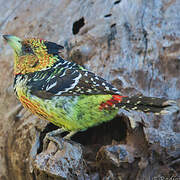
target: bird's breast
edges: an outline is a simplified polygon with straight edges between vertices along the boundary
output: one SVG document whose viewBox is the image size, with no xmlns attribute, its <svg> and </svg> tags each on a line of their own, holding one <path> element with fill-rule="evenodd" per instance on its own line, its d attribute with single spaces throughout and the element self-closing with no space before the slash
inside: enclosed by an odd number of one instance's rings
<svg viewBox="0 0 180 180">
<path fill-rule="evenodd" d="M 24 76 L 18 76 L 20 77 L 16 77 L 14 84 L 14 90 L 16 94 L 16 95 L 21 103 L 26 109 L 30 110 L 33 114 L 37 115 L 42 118 L 44 119 L 48 119 L 49 118 L 49 114 L 47 114 L 45 110 L 42 108 L 41 107 L 40 103 L 32 98 L 32 96 L 27 85 L 28 78 Z"/>
</svg>

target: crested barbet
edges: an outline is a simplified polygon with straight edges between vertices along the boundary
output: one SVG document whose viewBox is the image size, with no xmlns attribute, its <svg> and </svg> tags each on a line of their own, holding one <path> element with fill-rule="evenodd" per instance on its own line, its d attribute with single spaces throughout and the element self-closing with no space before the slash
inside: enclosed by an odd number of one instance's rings
<svg viewBox="0 0 180 180">
<path fill-rule="evenodd" d="M 87 70 L 83 67 L 73 62 L 70 62 L 60 57 L 59 53 L 64 47 L 55 43 L 40 39 L 33 38 L 21 40 L 20 38 L 10 35 L 4 35 L 3 37 L 14 50 L 14 90 L 19 100 L 25 108 L 29 109 L 34 114 L 41 118 L 49 121 L 61 128 L 59 132 L 67 131 L 70 133 L 64 138 L 69 138 L 78 131 L 83 131 L 90 127 L 95 126 L 101 123 L 109 121 L 115 117 L 120 107 L 126 110 L 133 110 L 142 111 L 146 113 L 151 112 L 160 114 L 170 111 L 175 101 L 168 100 L 161 98 L 146 97 L 139 95 L 130 97 L 121 95 L 119 91 L 105 80 L 102 78 Z"/>
</svg>

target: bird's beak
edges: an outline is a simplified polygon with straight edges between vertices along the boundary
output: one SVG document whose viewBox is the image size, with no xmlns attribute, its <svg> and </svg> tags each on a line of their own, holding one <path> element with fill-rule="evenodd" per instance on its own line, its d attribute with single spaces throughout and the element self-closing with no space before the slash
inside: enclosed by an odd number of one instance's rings
<svg viewBox="0 0 180 180">
<path fill-rule="evenodd" d="M 19 54 L 21 51 L 22 46 L 21 41 L 23 41 L 19 38 L 15 36 L 11 35 L 3 35 L 3 37 L 8 44 L 13 48 L 15 52 Z"/>
</svg>

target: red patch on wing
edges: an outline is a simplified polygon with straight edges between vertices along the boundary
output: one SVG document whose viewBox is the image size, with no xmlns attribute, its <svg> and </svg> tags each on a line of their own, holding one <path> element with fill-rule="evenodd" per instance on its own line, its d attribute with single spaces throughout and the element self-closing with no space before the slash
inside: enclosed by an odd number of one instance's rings
<svg viewBox="0 0 180 180">
<path fill-rule="evenodd" d="M 107 109 L 108 110 L 112 108 L 113 106 L 114 105 L 115 105 L 121 102 L 124 97 L 128 97 L 127 96 L 113 95 L 112 94 L 112 98 L 106 101 L 101 103 L 99 107 L 100 110 Z"/>
</svg>

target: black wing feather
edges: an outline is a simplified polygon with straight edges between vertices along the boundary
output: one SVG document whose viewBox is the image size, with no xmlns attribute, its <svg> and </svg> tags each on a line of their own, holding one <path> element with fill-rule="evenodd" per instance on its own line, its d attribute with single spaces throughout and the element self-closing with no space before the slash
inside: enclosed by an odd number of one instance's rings
<svg viewBox="0 0 180 180">
<path fill-rule="evenodd" d="M 88 71 L 83 68 L 75 63 L 69 62 L 62 59 L 60 59 L 61 61 L 58 66 L 58 63 L 54 65 L 54 69 L 53 67 L 49 69 L 28 74 L 28 80 L 27 85 L 29 88 L 32 94 L 42 98 L 50 98 L 54 96 L 77 96 L 83 94 L 89 95 L 106 94 L 120 94 L 119 91 L 110 84 L 107 81 L 91 72 Z"/>
<path fill-rule="evenodd" d="M 48 54 L 58 55 L 58 54 L 60 50 L 64 49 L 64 47 L 53 42 L 45 41 L 44 43 L 47 49 Z"/>
</svg>

